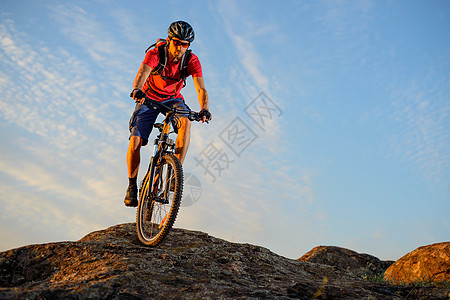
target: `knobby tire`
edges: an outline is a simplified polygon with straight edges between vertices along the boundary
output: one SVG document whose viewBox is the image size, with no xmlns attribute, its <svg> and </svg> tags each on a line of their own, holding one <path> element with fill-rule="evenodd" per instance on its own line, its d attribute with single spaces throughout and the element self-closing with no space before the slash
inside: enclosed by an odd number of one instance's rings
<svg viewBox="0 0 450 300">
<path fill-rule="evenodd" d="M 181 202 L 183 187 L 183 175 L 182 166 L 176 155 L 169 153 L 162 155 L 158 162 L 152 164 L 150 169 L 145 176 L 140 191 L 138 208 L 136 218 L 138 239 L 147 246 L 157 246 L 167 235 L 175 222 Z M 170 187 L 169 183 L 175 185 L 174 191 L 170 193 Z"/>
</svg>

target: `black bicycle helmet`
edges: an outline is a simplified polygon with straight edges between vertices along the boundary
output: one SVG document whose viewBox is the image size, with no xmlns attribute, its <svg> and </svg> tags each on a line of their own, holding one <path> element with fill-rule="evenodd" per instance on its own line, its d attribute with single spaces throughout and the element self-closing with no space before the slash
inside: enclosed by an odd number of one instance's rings
<svg viewBox="0 0 450 300">
<path fill-rule="evenodd" d="M 180 40 L 191 42 L 193 41 L 195 36 L 193 28 L 187 22 L 183 21 L 176 21 L 171 24 L 168 29 L 168 36 L 177 38 Z"/>
</svg>

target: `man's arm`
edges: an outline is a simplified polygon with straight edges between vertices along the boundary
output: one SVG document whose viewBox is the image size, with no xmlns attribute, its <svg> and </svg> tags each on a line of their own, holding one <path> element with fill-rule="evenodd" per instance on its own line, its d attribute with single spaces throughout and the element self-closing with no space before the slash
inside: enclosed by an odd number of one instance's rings
<svg viewBox="0 0 450 300">
<path fill-rule="evenodd" d="M 145 82 L 150 74 L 152 69 L 146 64 L 144 63 L 142 63 L 138 71 L 134 81 L 133 84 L 133 90 L 137 89 L 142 90 Z M 142 99 L 137 99 L 133 97 L 134 100 L 140 100 Z"/>
<path fill-rule="evenodd" d="M 202 109 L 209 111 L 209 101 L 207 92 L 205 86 L 203 77 L 193 77 L 194 84 L 197 92 L 199 103 Z M 203 122 L 209 120 L 204 117 Z"/>
<path fill-rule="evenodd" d="M 194 84 L 197 92 L 199 103 L 201 107 L 201 109 L 204 109 L 209 110 L 209 104 L 208 95 L 205 86 L 203 77 L 193 77 Z"/>
</svg>

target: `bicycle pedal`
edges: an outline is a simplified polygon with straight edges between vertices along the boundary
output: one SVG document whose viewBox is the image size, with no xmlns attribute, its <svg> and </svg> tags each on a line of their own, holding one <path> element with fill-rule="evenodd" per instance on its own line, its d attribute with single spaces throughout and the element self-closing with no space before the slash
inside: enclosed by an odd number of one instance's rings
<svg viewBox="0 0 450 300">
<path fill-rule="evenodd" d="M 159 197 L 155 199 L 155 202 L 157 202 L 161 204 L 169 204 L 169 200 L 164 198 L 159 198 Z"/>
</svg>

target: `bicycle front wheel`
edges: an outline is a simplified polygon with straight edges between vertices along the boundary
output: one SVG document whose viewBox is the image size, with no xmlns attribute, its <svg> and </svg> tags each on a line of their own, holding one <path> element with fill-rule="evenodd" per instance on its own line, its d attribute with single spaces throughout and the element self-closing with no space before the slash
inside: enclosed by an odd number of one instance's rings
<svg viewBox="0 0 450 300">
<path fill-rule="evenodd" d="M 183 175 L 181 163 L 175 155 L 167 153 L 162 156 L 158 162 L 154 163 L 149 171 L 144 178 L 140 192 L 139 202 L 136 219 L 138 237 L 141 242 L 149 246 L 156 246 L 167 236 L 174 223 L 181 203 L 183 186 Z"/>
</svg>

